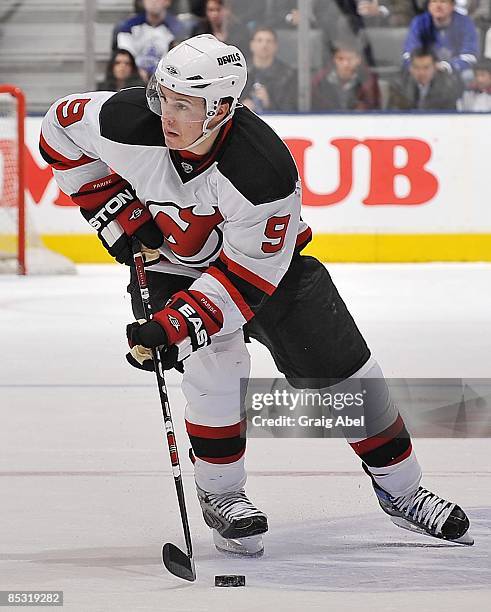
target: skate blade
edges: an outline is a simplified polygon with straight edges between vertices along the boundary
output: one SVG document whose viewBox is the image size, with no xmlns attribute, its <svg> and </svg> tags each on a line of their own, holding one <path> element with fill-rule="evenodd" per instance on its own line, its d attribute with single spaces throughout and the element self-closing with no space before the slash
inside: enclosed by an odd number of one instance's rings
<svg viewBox="0 0 491 612">
<path fill-rule="evenodd" d="M 259 557 L 263 555 L 264 551 L 263 539 L 261 535 L 247 537 L 235 539 L 230 539 L 224 538 L 213 528 L 213 538 L 215 546 L 218 551 L 231 555 L 253 557 Z"/>
<path fill-rule="evenodd" d="M 450 541 L 458 543 L 464 545 L 472 546 L 474 544 L 474 540 L 472 536 L 470 534 L 468 530 L 463 536 L 454 540 L 448 540 Z"/>
<path fill-rule="evenodd" d="M 412 532 L 424 535 L 448 542 L 456 543 L 469 546 L 474 544 L 474 539 L 470 535 L 468 530 L 461 538 L 454 539 L 450 539 L 434 536 L 423 529 L 413 524 L 405 519 L 401 517 L 394 516 L 390 516 L 391 521 L 397 526 Z"/>
</svg>

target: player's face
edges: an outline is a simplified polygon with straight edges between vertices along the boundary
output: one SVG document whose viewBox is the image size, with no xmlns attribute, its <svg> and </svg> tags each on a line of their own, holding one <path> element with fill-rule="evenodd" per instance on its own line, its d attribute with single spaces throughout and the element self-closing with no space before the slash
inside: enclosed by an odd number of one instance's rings
<svg viewBox="0 0 491 612">
<path fill-rule="evenodd" d="M 415 57 L 412 61 L 409 70 L 414 79 L 421 85 L 428 85 L 432 80 L 435 74 L 436 68 L 434 60 L 431 56 L 426 56 L 422 57 Z"/>
<path fill-rule="evenodd" d="M 428 10 L 434 19 L 444 21 L 449 19 L 454 9 L 454 3 L 450 0 L 430 0 L 428 6 Z"/>
<path fill-rule="evenodd" d="M 162 126 L 167 146 L 171 149 L 184 149 L 193 143 L 201 136 L 203 123 L 205 120 L 205 102 L 203 98 L 195 97 L 177 93 L 165 87 L 160 87 L 161 116 Z"/>
</svg>

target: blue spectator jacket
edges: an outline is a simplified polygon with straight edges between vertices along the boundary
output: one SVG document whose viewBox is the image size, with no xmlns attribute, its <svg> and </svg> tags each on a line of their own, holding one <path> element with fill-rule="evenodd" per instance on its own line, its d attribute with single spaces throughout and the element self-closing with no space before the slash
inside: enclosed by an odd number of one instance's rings
<svg viewBox="0 0 491 612">
<path fill-rule="evenodd" d="M 451 23 L 446 28 L 438 29 L 434 24 L 430 13 L 426 12 L 413 18 L 410 25 L 408 34 L 405 42 L 403 56 L 404 66 L 408 66 L 410 59 L 410 53 L 417 47 L 428 47 L 434 50 L 440 61 L 445 61 L 449 63 L 453 70 L 458 72 L 472 68 L 476 62 L 479 52 L 478 35 L 474 24 L 471 18 L 453 11 Z"/>
</svg>

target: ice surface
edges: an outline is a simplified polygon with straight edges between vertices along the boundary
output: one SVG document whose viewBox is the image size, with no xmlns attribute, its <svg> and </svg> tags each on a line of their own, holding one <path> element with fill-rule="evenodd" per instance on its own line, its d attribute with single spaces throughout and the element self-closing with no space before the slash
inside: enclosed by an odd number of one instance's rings
<svg viewBox="0 0 491 612">
<path fill-rule="evenodd" d="M 488 439 L 415 440 L 415 447 L 425 471 L 424 484 L 468 509 L 476 546 L 462 547 L 397 529 L 379 509 L 357 459 L 342 439 L 253 439 L 248 442 L 249 496 L 269 514 L 271 528 L 265 539 L 266 554 L 260 559 L 239 560 L 222 557 L 214 549 L 195 497 L 182 420 L 183 403 L 177 372 L 167 377 L 181 454 L 198 574 L 197 583 L 187 584 L 168 574 L 159 559 L 163 542 L 183 543 L 153 374 L 136 371 L 125 363 L 124 325 L 131 316 L 124 269 L 114 266 L 82 266 L 77 277 L 20 278 L 0 276 L 0 589 L 64 590 L 66 611 L 139 611 L 214 612 L 257 609 L 294 610 L 440 611 L 489 610 L 491 591 L 491 445 Z M 448 377 L 489 377 L 491 345 L 491 265 L 335 265 L 328 268 L 387 376 Z M 265 349 L 253 343 L 253 376 L 273 376 L 277 373 Z M 214 588 L 214 574 L 246 574 L 247 587 L 234 589 Z"/>
</svg>

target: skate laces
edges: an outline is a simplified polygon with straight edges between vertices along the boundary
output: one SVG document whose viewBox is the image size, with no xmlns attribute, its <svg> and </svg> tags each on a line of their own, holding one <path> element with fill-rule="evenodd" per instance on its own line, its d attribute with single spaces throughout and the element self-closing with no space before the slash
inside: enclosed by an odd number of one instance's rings
<svg viewBox="0 0 491 612">
<path fill-rule="evenodd" d="M 247 497 L 244 490 L 240 490 L 234 492 L 217 494 L 209 493 L 205 493 L 204 500 L 210 504 L 212 508 L 218 512 L 228 520 L 232 520 L 256 516 L 262 514 L 252 503 Z"/>
<path fill-rule="evenodd" d="M 436 533 L 440 533 L 445 522 L 456 505 L 423 488 L 419 487 L 417 491 L 413 493 L 393 499 L 394 505 L 402 512 L 413 520 L 425 526 Z"/>
</svg>

